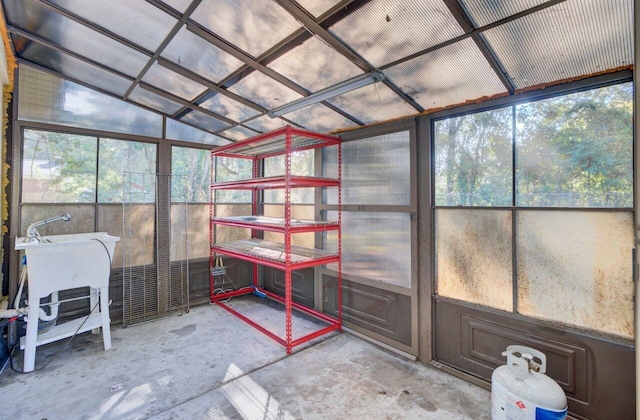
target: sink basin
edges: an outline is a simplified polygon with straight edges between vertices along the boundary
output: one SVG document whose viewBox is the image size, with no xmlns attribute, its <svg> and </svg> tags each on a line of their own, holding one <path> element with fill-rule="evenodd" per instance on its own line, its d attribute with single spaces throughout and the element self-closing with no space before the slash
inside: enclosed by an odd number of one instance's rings
<svg viewBox="0 0 640 420">
<path fill-rule="evenodd" d="M 23 243 L 24 237 L 16 238 L 15 250 L 24 250 L 27 257 L 27 263 L 29 290 L 30 296 L 45 297 L 55 291 L 87 286 L 97 288 L 108 287 L 109 273 L 116 243 L 121 238 L 109 235 L 105 232 L 94 232 L 89 233 L 43 236 L 43 242 L 32 241 Z"/>
</svg>

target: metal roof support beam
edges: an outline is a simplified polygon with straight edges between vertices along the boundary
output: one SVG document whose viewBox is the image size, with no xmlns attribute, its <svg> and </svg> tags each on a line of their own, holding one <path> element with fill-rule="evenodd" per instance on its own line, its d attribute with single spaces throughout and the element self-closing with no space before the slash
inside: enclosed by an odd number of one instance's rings
<svg viewBox="0 0 640 420">
<path fill-rule="evenodd" d="M 198 107 L 192 104 L 188 101 L 165 91 L 155 87 L 147 84 L 143 82 L 139 82 L 139 86 L 144 89 L 158 95 L 177 103 L 189 108 L 196 110 L 231 125 L 237 125 L 236 122 L 218 114 L 206 109 Z"/>
<path fill-rule="evenodd" d="M 510 95 L 514 93 L 516 88 L 513 82 L 510 78 L 493 50 L 479 33 L 474 33 L 471 37 L 486 59 Z M 458 0 L 443 0 L 445 4 L 465 32 L 470 32 L 477 28 L 466 9 L 460 4 Z"/>
<path fill-rule="evenodd" d="M 159 56 L 158 61 L 160 65 L 177 73 L 205 86 L 213 92 L 221 94 L 241 103 L 246 106 L 261 112 L 266 112 L 267 110 L 261 106 L 229 91 L 219 86 L 213 82 L 187 69 Z M 197 105 L 199 105 L 198 99 L 205 95 L 201 95 L 190 103 Z"/>
<path fill-rule="evenodd" d="M 10 25 L 6 25 L 8 32 L 25 38 L 31 40 L 31 41 L 45 46 L 54 50 L 68 55 L 83 62 L 94 66 L 130 81 L 134 80 L 133 78 L 125 74 L 74 52 L 51 42 L 27 31 Z M 61 77 L 66 78 L 67 76 L 60 74 Z"/>
<path fill-rule="evenodd" d="M 192 0 L 191 4 L 187 8 L 185 12 L 164 39 L 135 80 L 124 95 L 122 99 L 127 99 L 137 84 L 138 84 L 155 61 L 185 23 L 196 8 L 198 7 L 202 0 Z"/>
<path fill-rule="evenodd" d="M 364 71 L 368 72 L 376 69 L 370 63 L 324 28 L 318 23 L 296 4 L 290 0 L 274 0 L 297 20 L 303 24 L 310 32 L 317 36 Z M 425 110 L 418 103 L 389 80 L 384 80 L 384 84 L 390 88 L 406 102 L 413 106 L 419 113 Z"/>
<path fill-rule="evenodd" d="M 236 48 L 199 25 L 195 23 L 190 22 L 186 25 L 188 30 L 206 40 L 212 44 L 226 52 L 255 70 L 258 70 L 273 79 L 300 94 L 303 96 L 308 96 L 310 92 L 271 69 L 265 66 L 247 54 L 237 49 Z"/>
<path fill-rule="evenodd" d="M 297 20 L 304 25 L 305 28 L 317 36 L 355 64 L 360 68 L 366 72 L 374 70 L 373 66 L 362 57 L 341 41 L 332 35 L 296 4 L 289 0 L 274 0 Z"/>
</svg>

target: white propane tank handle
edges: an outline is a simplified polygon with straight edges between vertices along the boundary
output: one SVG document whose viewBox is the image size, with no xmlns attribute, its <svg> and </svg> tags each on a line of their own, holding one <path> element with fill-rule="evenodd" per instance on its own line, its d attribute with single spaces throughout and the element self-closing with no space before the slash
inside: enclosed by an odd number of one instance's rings
<svg viewBox="0 0 640 420">
<path fill-rule="evenodd" d="M 506 351 L 502 353 L 503 356 L 507 356 L 507 366 L 510 372 L 519 379 L 524 380 L 529 376 L 529 372 L 532 368 L 539 373 L 546 373 L 546 355 L 539 351 L 528 347 L 517 345 L 512 345 L 507 347 Z M 539 364 L 532 359 L 535 358 L 539 359 L 542 362 Z M 517 352 L 519 356 L 515 354 Z"/>
</svg>

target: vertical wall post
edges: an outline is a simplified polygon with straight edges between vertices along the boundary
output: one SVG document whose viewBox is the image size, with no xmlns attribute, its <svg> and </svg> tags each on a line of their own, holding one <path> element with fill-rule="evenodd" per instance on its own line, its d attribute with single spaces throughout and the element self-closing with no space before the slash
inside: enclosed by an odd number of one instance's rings
<svg viewBox="0 0 640 420">
<path fill-rule="evenodd" d="M 640 149 L 639 138 L 640 130 L 639 125 L 640 121 L 639 117 L 640 113 L 638 109 L 640 105 L 640 93 L 638 83 L 638 78 L 640 74 L 638 67 L 640 60 L 640 29 L 637 28 L 640 21 L 640 1 L 634 1 L 634 54 L 633 87 L 634 96 L 633 107 L 633 115 L 634 165 L 634 191 L 635 195 L 634 199 L 635 221 L 635 236 L 636 260 L 634 261 L 635 285 L 635 344 L 636 396 L 636 418 L 640 418 L 640 353 L 638 350 L 640 346 L 640 306 L 639 302 L 640 290 L 638 278 L 638 273 L 640 273 L 640 267 L 638 264 L 638 248 L 640 248 L 640 180 L 638 168 L 640 161 Z"/>
</svg>

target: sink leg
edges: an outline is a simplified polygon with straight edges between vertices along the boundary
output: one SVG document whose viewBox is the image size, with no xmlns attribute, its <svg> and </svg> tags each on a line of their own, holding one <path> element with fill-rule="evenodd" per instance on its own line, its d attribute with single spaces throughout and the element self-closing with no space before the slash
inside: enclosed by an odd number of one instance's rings
<svg viewBox="0 0 640 420">
<path fill-rule="evenodd" d="M 111 347 L 110 321 L 109 314 L 109 302 L 108 287 L 104 287 L 99 289 L 100 299 L 100 307 L 102 328 L 104 347 L 105 351 L 110 349 Z"/>
<path fill-rule="evenodd" d="M 99 290 L 92 287 L 89 288 L 90 294 L 90 309 L 94 308 L 98 302 L 98 294 Z M 99 328 L 96 328 L 92 330 L 91 331 L 92 334 L 97 334 L 101 333 Z"/>
<path fill-rule="evenodd" d="M 35 358 L 37 342 L 38 323 L 39 321 L 39 308 L 40 298 L 35 298 L 33 299 L 29 299 L 29 305 L 28 320 L 25 341 L 23 368 L 23 372 L 30 372 L 34 370 L 35 364 Z"/>
</svg>

